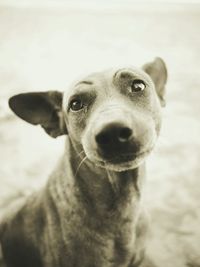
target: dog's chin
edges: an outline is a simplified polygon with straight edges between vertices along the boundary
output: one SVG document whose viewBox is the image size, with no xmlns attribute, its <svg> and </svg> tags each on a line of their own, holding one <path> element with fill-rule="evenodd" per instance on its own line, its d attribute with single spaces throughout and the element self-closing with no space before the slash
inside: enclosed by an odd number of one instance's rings
<svg viewBox="0 0 200 267">
<path fill-rule="evenodd" d="M 146 157 L 150 154 L 151 150 L 148 150 L 148 151 L 138 154 L 139 155 L 134 155 L 126 157 L 119 156 L 109 160 L 103 159 L 99 157 L 98 158 L 91 156 L 93 155 L 88 156 L 88 157 L 96 166 L 109 170 L 117 172 L 120 172 L 129 170 L 134 169 L 138 167 L 145 161 Z"/>
<path fill-rule="evenodd" d="M 129 170 L 134 169 L 140 166 L 140 164 L 142 164 L 144 160 L 140 159 L 140 160 L 135 159 L 135 160 L 119 163 L 115 164 L 117 163 L 105 162 L 107 161 L 103 162 L 95 162 L 96 165 L 102 168 L 106 168 L 105 169 L 117 172 L 120 172 Z"/>
</svg>

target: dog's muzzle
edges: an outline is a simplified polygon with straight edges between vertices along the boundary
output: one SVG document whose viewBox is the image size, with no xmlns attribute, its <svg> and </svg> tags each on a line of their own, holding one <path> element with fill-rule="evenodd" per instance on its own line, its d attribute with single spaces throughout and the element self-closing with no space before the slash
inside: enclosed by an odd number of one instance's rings
<svg viewBox="0 0 200 267">
<path fill-rule="evenodd" d="M 151 151 L 154 145 L 156 137 L 153 121 L 136 110 L 125 108 L 123 109 L 120 107 L 114 109 L 112 105 L 112 108 L 104 107 L 103 111 L 96 112 L 96 115 L 91 120 L 83 135 L 82 140 L 83 148 L 88 159 L 98 166 L 118 171 L 127 170 L 139 166 Z"/>
<path fill-rule="evenodd" d="M 140 145 L 138 141 L 135 140 L 133 130 L 131 127 L 122 122 L 111 122 L 96 131 L 95 136 L 95 140 L 97 148 L 98 153 L 101 158 L 107 161 L 111 161 L 114 163 L 122 162 L 126 161 L 133 160 L 136 156 L 140 149 Z"/>
</svg>

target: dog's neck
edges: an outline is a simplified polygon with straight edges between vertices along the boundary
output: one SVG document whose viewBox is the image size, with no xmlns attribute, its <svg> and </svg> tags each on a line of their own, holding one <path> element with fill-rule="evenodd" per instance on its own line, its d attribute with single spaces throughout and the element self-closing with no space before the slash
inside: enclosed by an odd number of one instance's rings
<svg viewBox="0 0 200 267">
<path fill-rule="evenodd" d="M 105 216 L 106 214 L 117 213 L 124 210 L 128 208 L 132 208 L 138 201 L 140 197 L 144 175 L 144 164 L 137 168 L 121 172 L 117 172 L 109 170 L 99 167 L 95 165 L 87 159 L 83 160 L 83 158 L 77 153 L 69 141 L 68 150 L 68 155 L 71 155 L 69 159 L 70 166 L 73 173 L 74 185 L 78 189 L 80 200 L 85 204 L 85 208 L 94 215 Z"/>
</svg>

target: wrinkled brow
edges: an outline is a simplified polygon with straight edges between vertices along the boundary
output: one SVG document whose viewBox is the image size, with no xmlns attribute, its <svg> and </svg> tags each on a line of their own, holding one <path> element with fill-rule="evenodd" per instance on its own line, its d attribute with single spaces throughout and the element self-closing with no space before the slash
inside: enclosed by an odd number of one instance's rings
<svg viewBox="0 0 200 267">
<path fill-rule="evenodd" d="M 123 77 L 121 78 L 131 77 L 136 74 L 134 72 L 134 71 L 130 69 L 126 68 L 120 68 L 122 69 L 118 69 L 113 76 L 113 78 L 114 80 L 116 76 L 120 73 L 120 75 Z"/>
<path fill-rule="evenodd" d="M 78 97 L 76 96 L 83 97 L 88 97 L 86 96 L 90 97 L 96 95 L 96 92 L 94 88 L 89 86 L 81 86 L 81 84 L 87 84 L 85 83 L 79 82 L 81 83 L 77 83 L 76 87 L 75 85 L 75 90 L 73 90 L 73 94 L 68 98 L 74 97 Z"/>
<path fill-rule="evenodd" d="M 84 81 L 79 81 L 75 86 L 81 85 L 82 84 L 91 85 L 94 83 L 92 81 L 86 80 L 82 80 Z"/>
</svg>

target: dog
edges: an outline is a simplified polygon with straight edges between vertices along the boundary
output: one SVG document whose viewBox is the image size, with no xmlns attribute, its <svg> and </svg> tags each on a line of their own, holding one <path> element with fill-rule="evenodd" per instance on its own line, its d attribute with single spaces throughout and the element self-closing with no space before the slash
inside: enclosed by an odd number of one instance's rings
<svg viewBox="0 0 200 267">
<path fill-rule="evenodd" d="M 0 238 L 4 259 L 7 267 L 151 267 L 155 266 L 145 254 L 145 239 L 147 231 L 147 224 L 144 210 L 141 204 L 141 196 L 145 174 L 145 160 L 154 147 L 161 128 L 161 109 L 165 104 L 165 86 L 167 79 L 167 70 L 164 62 L 160 57 L 151 62 L 146 64 L 141 68 L 128 67 L 108 70 L 92 74 L 72 85 L 70 90 L 63 93 L 55 91 L 24 93 L 13 96 L 9 100 L 9 106 L 20 118 L 34 125 L 40 125 L 52 137 L 67 135 L 64 154 L 58 165 L 50 176 L 45 187 L 30 195 L 22 207 L 4 219 L 0 226 Z"/>
</svg>

